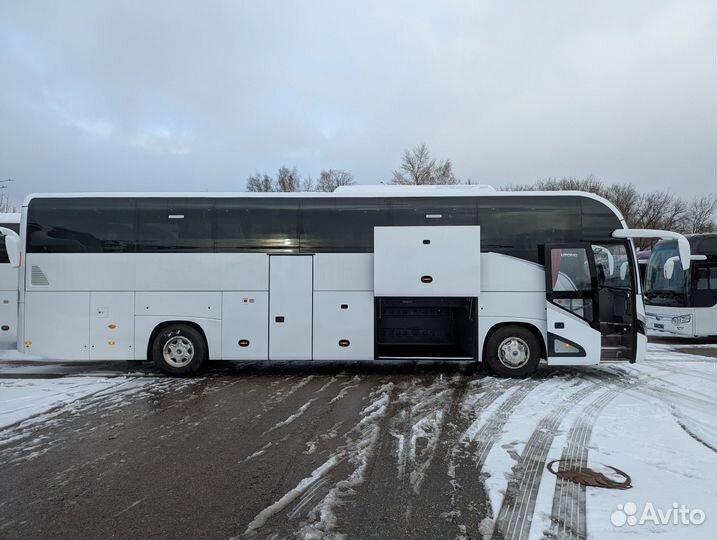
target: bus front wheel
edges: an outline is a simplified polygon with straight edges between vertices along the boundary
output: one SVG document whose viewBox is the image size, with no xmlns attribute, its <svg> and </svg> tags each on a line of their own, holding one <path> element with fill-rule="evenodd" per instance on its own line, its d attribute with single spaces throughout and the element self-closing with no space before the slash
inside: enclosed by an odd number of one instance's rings
<svg viewBox="0 0 717 540">
<path fill-rule="evenodd" d="M 206 363 L 207 357 L 207 348 L 204 338 L 200 332 L 191 326 L 183 324 L 174 324 L 161 329 L 156 335 L 152 343 L 152 358 L 156 366 L 165 373 L 176 376 L 191 375 L 200 371 Z"/>
<path fill-rule="evenodd" d="M 522 378 L 532 374 L 536 369 L 540 360 L 540 345 L 534 334 L 529 330 L 520 326 L 505 326 L 492 333 L 486 342 L 485 358 L 488 365 L 495 374 L 502 377 Z"/>
</svg>

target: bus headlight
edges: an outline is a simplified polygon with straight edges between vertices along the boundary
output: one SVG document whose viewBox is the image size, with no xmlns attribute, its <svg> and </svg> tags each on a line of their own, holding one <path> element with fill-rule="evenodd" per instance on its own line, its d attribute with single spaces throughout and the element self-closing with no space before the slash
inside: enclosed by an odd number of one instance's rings
<svg viewBox="0 0 717 540">
<path fill-rule="evenodd" d="M 677 316 L 672 318 L 672 323 L 675 324 L 685 324 L 690 322 L 691 320 L 691 316 L 692 315 L 688 314 L 687 315 Z"/>
</svg>

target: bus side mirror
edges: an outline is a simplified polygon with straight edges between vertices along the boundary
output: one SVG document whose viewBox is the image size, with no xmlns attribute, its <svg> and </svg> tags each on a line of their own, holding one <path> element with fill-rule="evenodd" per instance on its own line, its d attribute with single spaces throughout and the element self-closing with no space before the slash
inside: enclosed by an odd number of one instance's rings
<svg viewBox="0 0 717 540">
<path fill-rule="evenodd" d="M 626 279 L 628 271 L 628 264 L 627 262 L 623 262 L 620 266 L 620 280 L 623 281 Z"/>
<path fill-rule="evenodd" d="M 664 265 L 664 279 L 670 280 L 674 272 L 674 265 L 678 260 L 682 261 L 680 256 L 674 256 L 669 258 L 668 258 Z M 691 261 L 699 261 L 706 260 L 706 255 L 691 255 L 690 258 Z"/>
<path fill-rule="evenodd" d="M 672 278 L 674 271 L 675 257 L 670 257 L 665 263 L 663 272 L 665 280 L 669 280 Z"/>
<path fill-rule="evenodd" d="M 14 231 L 0 227 L 0 234 L 4 235 L 5 248 L 11 267 L 16 268 L 20 266 L 20 238 Z"/>
</svg>

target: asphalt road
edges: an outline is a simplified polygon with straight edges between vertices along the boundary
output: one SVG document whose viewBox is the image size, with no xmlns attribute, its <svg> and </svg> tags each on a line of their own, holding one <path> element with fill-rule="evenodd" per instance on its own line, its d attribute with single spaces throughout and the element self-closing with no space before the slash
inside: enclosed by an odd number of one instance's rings
<svg viewBox="0 0 717 540">
<path fill-rule="evenodd" d="M 307 518 L 295 509 L 298 502 L 308 514 L 311 505 L 336 488 L 336 519 L 358 539 L 396 534 L 438 538 L 445 535 L 447 524 L 440 514 L 452 508 L 444 496 L 419 502 L 407 477 L 397 480 L 392 431 L 403 427 L 390 425 L 392 420 L 409 424 L 416 399 L 439 398 L 454 407 L 465 390 L 476 391 L 483 381 L 445 367 L 358 367 L 328 366 L 307 372 L 306 366 L 277 366 L 240 369 L 241 373 L 217 374 L 193 380 L 155 379 L 143 386 L 92 399 L 46 423 L 16 431 L 15 438 L 0 445 L 0 536 L 6 538 L 228 538 L 254 532 L 261 538 L 277 534 L 282 537 L 296 531 Z M 327 476 L 297 497 L 259 526 L 257 517 L 333 456 Z M 406 513 L 416 506 L 415 519 L 406 522 Z M 436 495 L 447 490 L 431 486 Z M 435 405 L 428 403 L 427 412 L 435 412 Z"/>
<path fill-rule="evenodd" d="M 288 364 L 223 366 L 198 379 L 168 379 L 154 376 L 152 370 L 130 371 L 136 375 L 111 394 L 91 396 L 40 421 L 26 423 L 0 436 L 0 539 L 195 538 L 480 538 L 497 521 L 496 537 L 524 538 L 527 534 L 510 529 L 509 514 L 530 521 L 538 487 L 526 481 L 531 466 L 540 472 L 562 415 L 579 401 L 605 402 L 604 383 L 616 383 L 630 375 L 613 370 L 586 370 L 593 384 L 568 395 L 574 373 L 569 370 L 543 370 L 526 381 L 497 379 L 459 367 L 442 365 L 331 365 Z M 535 460 L 515 468 L 501 512 L 493 516 L 480 467 L 514 408 L 538 385 L 554 384 L 566 394 L 548 410 L 534 411 L 535 430 L 526 445 Z M 86 368 L 112 375 L 106 365 Z M 492 408 L 507 391 L 512 396 Z M 470 439 L 460 438 L 473 429 Z"/>
</svg>

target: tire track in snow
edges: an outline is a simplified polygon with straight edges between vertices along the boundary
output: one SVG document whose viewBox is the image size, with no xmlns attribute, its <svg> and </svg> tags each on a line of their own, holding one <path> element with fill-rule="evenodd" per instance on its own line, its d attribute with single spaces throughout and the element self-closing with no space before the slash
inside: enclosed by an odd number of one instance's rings
<svg viewBox="0 0 717 540">
<path fill-rule="evenodd" d="M 534 387 L 543 382 L 538 380 L 525 380 L 518 382 L 491 378 L 484 379 L 482 385 L 491 385 L 470 406 L 470 411 L 462 411 L 466 421 L 451 427 L 446 436 L 447 448 L 446 458 L 447 464 L 446 470 L 441 472 L 448 477 L 448 502 L 450 509 L 440 515 L 446 520 L 454 524 L 457 529 L 455 537 L 463 539 L 480 536 L 480 522 L 491 513 L 488 493 L 485 483 L 485 478 L 481 472 L 486 457 L 502 432 L 512 413 Z M 416 512 L 416 531 L 427 525 L 420 521 L 434 518 L 427 507 L 424 512 Z M 497 407 L 493 412 L 486 412 L 497 403 Z M 438 489 L 439 482 L 435 480 L 431 483 Z M 505 394 L 509 394 L 505 400 L 499 401 Z"/>
<path fill-rule="evenodd" d="M 353 474 L 349 466 L 341 466 L 331 473 L 333 477 L 345 478 L 334 485 L 334 480 L 318 491 L 315 497 L 319 502 L 314 502 L 309 512 L 301 511 L 308 519 L 299 530 L 288 534 L 303 538 L 342 538 L 335 525 L 340 522 L 343 530 L 349 531 L 357 538 L 376 537 L 379 525 L 382 537 L 400 537 L 425 536 L 426 531 L 413 535 L 408 531 L 417 516 L 407 521 L 407 516 L 416 503 L 421 501 L 427 474 L 439 454 L 440 442 L 452 406 L 455 407 L 455 395 L 466 382 L 462 376 L 447 377 L 443 375 L 421 376 L 407 380 L 386 381 L 392 388 L 381 418 L 374 423 L 376 437 L 361 474 L 361 481 L 344 483 Z M 440 531 L 443 526 L 441 520 L 434 521 L 432 529 Z M 442 492 L 432 488 L 430 497 Z M 441 477 L 445 485 L 445 473 Z"/>
<path fill-rule="evenodd" d="M 637 377 L 630 375 L 632 379 L 640 382 L 641 386 L 635 386 L 624 380 L 620 381 L 627 389 L 644 396 L 654 399 L 666 407 L 679 427 L 691 438 L 711 451 L 717 453 L 717 445 L 707 441 L 690 427 L 688 422 L 689 416 L 680 413 L 678 406 L 699 411 L 717 406 L 717 402 L 708 395 L 692 390 L 690 395 L 666 387 L 659 384 L 644 381 L 645 377 Z M 651 376 L 649 380 L 656 380 L 670 385 L 670 381 L 657 377 Z M 666 366 L 660 366 L 655 369 L 663 370 Z"/>
<path fill-rule="evenodd" d="M 261 403 L 261 407 L 264 412 L 253 418 L 254 421 L 262 420 L 266 420 L 267 415 L 279 407 L 279 405 L 311 381 L 315 377 L 311 376 L 304 378 L 297 383 L 292 384 L 287 392 L 281 391 L 274 394 L 266 401 Z M 320 399 L 320 397 L 313 397 L 299 407 L 289 416 L 281 420 L 276 419 L 274 425 L 261 433 L 258 437 L 265 437 L 284 427 L 288 426 L 305 414 L 314 402 Z M 268 442 L 238 462 L 240 464 L 250 461 L 264 454 L 269 449 L 278 445 L 283 439 L 276 441 Z M 336 381 L 337 377 L 332 377 L 329 381 L 325 383 L 318 389 L 310 393 L 314 395 L 325 393 L 332 383 Z M 278 402 L 268 405 L 272 400 L 279 398 Z M 333 404 L 336 399 L 334 397 L 328 404 Z M 345 391 L 343 389 L 338 393 L 340 394 Z"/>
<path fill-rule="evenodd" d="M 486 459 L 498 437 L 515 409 L 536 386 L 542 381 L 535 379 L 529 379 L 524 381 L 498 409 L 474 434 L 468 433 L 464 435 L 477 444 L 473 452 L 475 467 L 481 471 Z"/>
<path fill-rule="evenodd" d="M 380 426 L 392 397 L 393 391 L 393 383 L 386 383 L 371 393 L 369 403 L 360 411 L 358 422 L 344 434 L 344 444 L 335 449 L 331 455 L 308 476 L 299 481 L 297 485 L 273 503 L 258 513 L 248 526 L 243 535 L 249 537 L 257 536 L 259 530 L 267 526 L 269 520 L 283 513 L 292 506 L 284 523 L 275 523 L 280 529 L 287 526 L 289 522 L 303 514 L 305 518 L 301 525 L 301 538 L 320 538 L 332 533 L 337 523 L 335 512 L 345 498 L 353 494 L 356 487 L 363 483 L 369 463 L 379 439 L 381 430 Z M 286 537 L 298 531 L 292 527 L 288 532 L 280 533 L 270 530 L 262 532 L 262 536 Z M 342 477 L 342 480 L 329 479 L 329 475 Z"/>
<path fill-rule="evenodd" d="M 574 539 L 583 540 L 587 539 L 586 514 L 586 487 L 582 485 L 557 477 L 552 506 L 550 530 L 545 533 L 546 538 L 558 538 L 562 540 Z M 578 416 L 568 432 L 566 445 L 562 451 L 559 471 L 563 471 L 569 468 L 579 470 L 587 466 L 589 447 L 593 427 L 597 418 L 607 405 L 621 393 L 621 389 L 610 389 L 591 402 Z"/>
<path fill-rule="evenodd" d="M 667 362 L 660 362 L 658 368 L 678 375 L 683 375 L 695 377 L 703 380 L 706 379 L 717 383 L 717 369 L 714 373 L 710 373 L 703 370 L 695 370 L 685 366 L 676 366 L 671 363 L 667 365 Z M 714 361 L 709 363 L 715 365 Z M 680 362 L 679 360 L 674 362 Z M 685 363 L 683 360 L 681 363 Z M 706 360 L 705 363 L 708 363 Z"/>
<path fill-rule="evenodd" d="M 686 424 L 683 419 L 676 410 L 675 405 L 670 405 L 669 408 L 672 415 L 675 420 L 680 427 L 684 431 L 697 442 L 704 446 L 713 452 L 717 453 L 717 448 L 703 439 L 703 438 L 698 435 L 688 426 Z"/>
<path fill-rule="evenodd" d="M 276 430 L 292 423 L 298 418 L 303 415 L 315 400 L 315 399 L 311 399 L 302 405 L 296 412 L 292 414 L 284 420 L 277 423 L 266 431 L 262 433 L 262 436 L 266 435 Z"/>
<path fill-rule="evenodd" d="M 451 513 L 457 517 L 465 513 L 472 518 L 469 522 L 458 524 L 462 539 L 481 535 L 481 525 L 485 520 L 494 517 L 486 484 L 486 474 L 483 470 L 486 459 L 515 410 L 535 387 L 544 381 L 536 379 L 527 379 L 521 381 L 505 401 L 499 403 L 497 409 L 486 419 L 478 418 L 461 434 L 458 441 L 460 446 L 456 446 L 449 464 L 455 484 L 452 495 L 453 501 Z M 464 490 L 459 489 L 463 483 L 467 484 L 474 475 L 478 477 L 479 482 L 471 496 L 470 502 L 464 502 Z M 495 390 L 496 394 L 491 403 L 511 389 L 500 388 Z M 455 478 L 461 478 L 461 471 L 466 479 L 459 482 Z"/>
<path fill-rule="evenodd" d="M 480 527 L 484 516 L 492 514 L 484 476 L 481 472 L 482 463 L 501 434 L 513 411 L 541 380 L 516 380 L 486 377 L 479 379 L 457 380 L 448 409 L 448 421 L 444 423 L 439 444 L 442 459 L 435 459 L 426 470 L 422 491 L 431 494 L 427 496 L 416 495 L 409 489 L 403 489 L 403 499 L 414 507 L 411 513 L 404 512 L 404 520 L 395 520 L 390 528 L 391 536 L 404 537 L 425 537 L 466 539 L 480 537 Z M 454 527 L 453 531 L 445 529 L 448 524 Z"/>
<path fill-rule="evenodd" d="M 409 389 L 403 391 L 398 400 L 399 414 L 391 418 L 389 431 L 396 441 L 397 445 L 398 479 L 402 481 L 408 481 L 409 486 L 414 495 L 419 495 L 425 474 L 432 461 L 442 432 L 444 420 L 451 404 L 448 397 L 452 391 L 444 382 L 444 376 L 439 376 L 428 387 L 416 387 L 415 381 Z M 410 517 L 412 503 L 408 502 L 406 510 L 406 518 Z"/>
<path fill-rule="evenodd" d="M 562 420 L 567 412 L 581 401 L 596 391 L 599 387 L 593 383 L 588 383 L 589 385 L 573 393 L 540 420 L 523 450 L 517 464 L 513 468 L 513 474 L 508 483 L 502 505 L 494 524 L 492 538 L 503 540 L 527 540 L 540 484 L 545 467 L 548 452 Z"/>
</svg>

